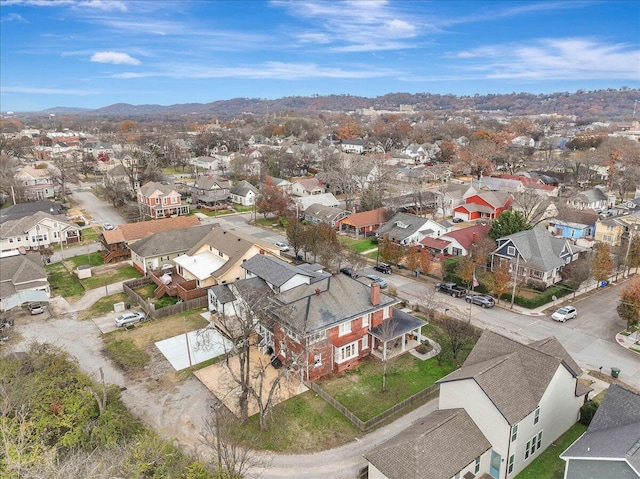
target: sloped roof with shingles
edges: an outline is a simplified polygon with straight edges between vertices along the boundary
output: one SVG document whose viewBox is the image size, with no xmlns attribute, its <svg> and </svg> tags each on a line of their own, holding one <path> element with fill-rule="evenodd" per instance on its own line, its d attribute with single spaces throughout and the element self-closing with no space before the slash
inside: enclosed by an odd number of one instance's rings
<svg viewBox="0 0 640 479">
<path fill-rule="evenodd" d="M 440 383 L 469 379 L 473 379 L 511 425 L 515 424 L 534 411 L 559 367 L 564 367 L 575 377 L 580 374 L 580 369 L 566 351 L 555 338 L 550 338 L 527 345 L 522 344 L 493 332 L 485 330 L 461 368 L 442 379 Z"/>
<path fill-rule="evenodd" d="M 371 287 L 345 275 L 332 276 L 324 272 L 320 280 L 314 283 L 301 285 L 276 295 L 276 299 L 283 304 L 272 312 L 282 321 L 301 334 L 317 332 L 335 326 L 347 320 L 359 317 L 367 313 L 379 310 L 397 303 L 397 299 L 381 293 L 379 305 L 373 305 L 371 301 Z"/>
<path fill-rule="evenodd" d="M 561 454 L 562 458 L 575 458 L 595 461 L 599 459 L 609 461 L 617 459 L 626 460 L 636 471 L 636 477 L 640 477 L 640 424 L 640 395 L 617 385 L 612 383 L 593 418 L 585 434 Z"/>
<path fill-rule="evenodd" d="M 230 193 L 237 196 L 246 197 L 249 192 L 252 192 L 257 195 L 260 191 L 258 189 L 246 180 L 242 180 L 242 181 L 230 188 Z"/>
<path fill-rule="evenodd" d="M 44 280 L 46 281 L 47 273 L 39 260 L 39 255 L 35 254 L 29 254 L 25 255 L 19 255 L 0 259 L 0 283 L 9 282 L 19 290 L 19 285 L 21 284 Z"/>
<path fill-rule="evenodd" d="M 351 225 L 358 228 L 368 226 L 374 225 L 378 225 L 384 222 L 385 208 L 378 208 L 378 209 L 357 213 L 350 214 L 350 215 L 342 220 L 341 223 Z"/>
<path fill-rule="evenodd" d="M 343 209 L 326 206 L 319 204 L 311 204 L 304 212 L 306 216 L 308 216 L 320 219 L 324 221 L 333 221 L 336 217 L 345 212 Z"/>
<path fill-rule="evenodd" d="M 366 453 L 364 457 L 389 479 L 449 479 L 492 447 L 490 443 L 464 409 L 450 409 L 435 411 L 421 419 L 405 430 Z"/>
<path fill-rule="evenodd" d="M 379 235 L 389 235 L 390 238 L 394 238 L 397 241 L 402 240 L 412 235 L 424 227 L 428 219 L 407 213 L 397 213 L 387 222 L 380 227 L 378 231 Z M 401 223 L 404 227 L 397 224 Z"/>
<path fill-rule="evenodd" d="M 583 201 L 587 203 L 592 203 L 598 201 L 607 200 L 607 196 L 598 188 L 593 189 L 584 191 L 578 194 L 572 198 L 572 201 Z"/>
<path fill-rule="evenodd" d="M 488 237 L 488 232 L 490 228 L 489 224 L 484 225 L 480 224 L 448 232 L 440 237 L 444 240 L 450 238 L 454 239 L 467 250 L 473 245 L 475 241 Z"/>
<path fill-rule="evenodd" d="M 77 225 L 68 221 L 66 217 L 62 216 L 56 216 L 40 211 L 38 211 L 30 215 L 18 219 L 5 221 L 0 230 L 0 238 L 8 238 L 23 235 L 29 230 L 35 226 L 44 219 L 49 219 L 59 223 L 64 226 L 60 229 L 72 228 L 71 229 L 80 229 Z"/>
<path fill-rule="evenodd" d="M 535 228 L 523 231 L 498 239 L 499 244 L 503 244 L 504 240 L 511 241 L 517 249 L 522 259 L 528 263 L 538 268 L 543 271 L 549 271 L 564 265 L 565 262 L 560 256 L 563 250 L 568 244 L 567 239 L 552 236 L 547 230 L 540 228 Z"/>
<path fill-rule="evenodd" d="M 177 193 L 177 186 L 172 184 L 166 185 L 156 182 L 150 182 L 140 187 L 141 194 L 145 197 L 151 197 L 157 190 L 162 194 L 159 196 L 165 196 L 169 195 L 173 193 Z"/>
<path fill-rule="evenodd" d="M 169 254 L 188 250 L 212 230 L 212 225 L 200 225 L 187 228 L 174 229 L 155 233 L 132 244 L 129 249 L 142 257 L 149 257 Z"/>
<path fill-rule="evenodd" d="M 102 234 L 107 244 L 112 244 L 135 241 L 158 232 L 189 227 L 199 225 L 200 222 L 196 216 L 180 216 L 173 218 L 167 218 L 135 223 L 131 223 L 118 226 L 115 230 L 103 231 Z"/>
<path fill-rule="evenodd" d="M 268 283 L 278 288 L 294 277 L 299 274 L 309 277 L 313 281 L 316 274 L 272 257 L 264 255 L 256 255 L 242 263 L 242 268 L 254 275 L 260 277 Z"/>
<path fill-rule="evenodd" d="M 511 194 L 507 192 L 497 191 L 481 191 L 477 193 L 477 197 L 478 196 L 495 208 L 499 208 L 504 206 L 508 202 L 511 197 Z"/>
<path fill-rule="evenodd" d="M 57 215 L 63 214 L 63 208 L 59 203 L 47 200 L 34 202 L 19 203 L 4 209 L 0 211 L 0 223 L 10 220 L 16 220 L 33 214 L 39 211 Z"/>
</svg>

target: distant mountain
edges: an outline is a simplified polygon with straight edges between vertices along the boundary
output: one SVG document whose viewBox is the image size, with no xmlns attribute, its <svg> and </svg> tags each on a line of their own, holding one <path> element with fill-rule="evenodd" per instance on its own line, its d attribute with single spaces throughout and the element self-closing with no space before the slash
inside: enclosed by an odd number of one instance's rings
<svg viewBox="0 0 640 479">
<path fill-rule="evenodd" d="M 301 97 L 286 97 L 274 100 L 239 98 L 208 103 L 193 103 L 164 106 L 160 105 L 135 105 L 120 103 L 93 110 L 89 109 L 57 107 L 36 114 L 56 114 L 109 117 L 131 117 L 160 116 L 167 118 L 214 116 L 225 119 L 249 115 L 281 114 L 286 112 L 301 113 L 319 113 L 324 111 L 345 112 L 368 108 L 383 110 L 399 110 L 400 105 L 412 105 L 416 111 L 494 111 L 509 115 L 557 114 L 564 115 L 574 115 L 581 119 L 632 119 L 634 101 L 640 101 L 640 89 L 623 88 L 619 90 L 610 89 L 606 90 L 567 92 L 535 95 L 528 93 L 495 94 L 468 96 L 444 95 L 425 93 L 412 94 L 406 93 L 391 93 L 374 98 L 361 97 L 350 95 L 336 95 Z"/>
</svg>

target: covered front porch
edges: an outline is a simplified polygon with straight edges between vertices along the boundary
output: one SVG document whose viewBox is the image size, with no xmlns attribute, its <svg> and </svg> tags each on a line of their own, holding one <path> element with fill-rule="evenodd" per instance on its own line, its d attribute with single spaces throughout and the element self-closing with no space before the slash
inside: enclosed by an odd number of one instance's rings
<svg viewBox="0 0 640 479">
<path fill-rule="evenodd" d="M 412 350 L 421 344 L 424 338 L 420 330 L 425 323 L 412 315 L 394 307 L 392 317 L 385 320 L 379 325 L 371 329 L 369 333 L 372 337 L 372 355 L 384 361 L 403 354 Z"/>
</svg>

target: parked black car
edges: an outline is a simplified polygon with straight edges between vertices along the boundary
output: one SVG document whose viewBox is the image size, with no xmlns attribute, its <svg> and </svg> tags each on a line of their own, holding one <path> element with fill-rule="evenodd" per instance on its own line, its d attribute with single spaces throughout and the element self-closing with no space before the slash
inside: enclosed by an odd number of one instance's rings
<svg viewBox="0 0 640 479">
<path fill-rule="evenodd" d="M 392 267 L 388 264 L 384 263 L 380 263 L 373 266 L 374 270 L 381 272 L 385 274 L 391 274 L 392 270 Z"/>
<path fill-rule="evenodd" d="M 448 282 L 446 283 L 437 283 L 435 286 L 436 290 L 452 296 L 453 297 L 460 297 L 465 296 L 467 290 L 459 286 L 452 282 Z"/>
<path fill-rule="evenodd" d="M 359 277 L 358 273 L 353 270 L 352 268 L 348 267 L 344 267 L 340 269 L 340 272 L 347 275 L 352 277 L 353 278 L 357 278 Z"/>
</svg>

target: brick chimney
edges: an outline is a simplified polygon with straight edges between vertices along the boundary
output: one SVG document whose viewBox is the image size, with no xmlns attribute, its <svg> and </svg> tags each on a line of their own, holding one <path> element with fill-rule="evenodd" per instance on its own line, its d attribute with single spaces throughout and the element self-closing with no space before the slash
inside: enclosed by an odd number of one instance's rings
<svg viewBox="0 0 640 479">
<path fill-rule="evenodd" d="M 376 306 L 380 304 L 380 283 L 376 282 L 372 282 L 371 285 L 371 302 L 373 306 Z"/>
</svg>

